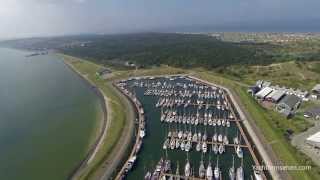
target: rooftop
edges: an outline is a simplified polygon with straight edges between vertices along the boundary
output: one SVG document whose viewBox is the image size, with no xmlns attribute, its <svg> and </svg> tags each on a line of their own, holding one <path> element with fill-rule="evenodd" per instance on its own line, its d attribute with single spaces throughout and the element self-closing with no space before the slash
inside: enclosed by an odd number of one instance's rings
<svg viewBox="0 0 320 180">
<path fill-rule="evenodd" d="M 280 104 L 285 104 L 291 108 L 293 108 L 297 105 L 296 104 L 300 102 L 301 100 L 298 96 L 294 95 L 286 95 L 280 102 Z"/>
<path fill-rule="evenodd" d="M 316 142 L 320 142 L 320 131 L 308 137 L 306 140 Z"/>
</svg>

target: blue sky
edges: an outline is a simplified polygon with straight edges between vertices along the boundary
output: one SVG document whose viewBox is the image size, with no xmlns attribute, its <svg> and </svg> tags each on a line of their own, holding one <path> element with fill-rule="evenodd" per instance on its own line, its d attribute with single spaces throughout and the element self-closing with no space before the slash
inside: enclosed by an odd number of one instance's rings
<svg viewBox="0 0 320 180">
<path fill-rule="evenodd" d="M 292 31 L 320 31 L 320 15 L 319 11 L 320 7 L 320 0 L 0 0 L 0 38 L 5 38 L 29 36 L 40 36 L 85 33 L 121 33 L 145 31 L 168 31 L 191 30 L 200 31 L 203 29 L 209 30 L 234 31 L 279 31 L 283 30 Z"/>
</svg>

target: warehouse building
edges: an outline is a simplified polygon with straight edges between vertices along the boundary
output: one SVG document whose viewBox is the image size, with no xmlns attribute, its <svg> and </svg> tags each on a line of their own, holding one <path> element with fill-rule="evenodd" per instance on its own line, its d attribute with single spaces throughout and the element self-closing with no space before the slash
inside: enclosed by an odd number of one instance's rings
<svg viewBox="0 0 320 180">
<path fill-rule="evenodd" d="M 273 89 L 269 87 L 266 87 L 260 90 L 260 91 L 255 94 L 257 95 L 255 95 L 257 99 L 260 99 L 264 100 L 273 90 Z"/>
<path fill-rule="evenodd" d="M 294 95 L 286 95 L 277 105 L 276 107 L 277 111 L 278 111 L 288 117 L 289 117 L 295 113 L 295 112 L 298 108 L 301 102 L 301 100 L 298 96 Z"/>
</svg>

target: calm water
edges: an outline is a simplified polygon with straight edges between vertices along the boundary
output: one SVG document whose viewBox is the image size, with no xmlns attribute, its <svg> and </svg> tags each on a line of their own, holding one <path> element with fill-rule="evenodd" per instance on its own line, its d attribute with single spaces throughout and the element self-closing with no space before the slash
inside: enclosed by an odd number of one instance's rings
<svg viewBox="0 0 320 180">
<path fill-rule="evenodd" d="M 96 128 L 101 109 L 99 104 L 99 100 L 86 84 L 74 73 L 70 70 L 59 60 L 54 55 L 39 56 L 26 58 L 25 55 L 30 53 L 8 49 L 0 49 L 0 153 L 0 179 L 15 180 L 25 179 L 28 180 L 64 180 L 84 156 L 93 137 L 93 130 Z"/>
<path fill-rule="evenodd" d="M 163 143 L 167 137 L 168 129 L 185 129 L 195 131 L 195 127 L 187 125 L 172 123 L 169 128 L 168 123 L 161 123 L 160 118 L 161 112 L 160 108 L 154 108 L 158 98 L 157 96 L 144 96 L 144 90 L 147 88 L 136 87 L 130 89 L 135 91 L 138 98 L 144 107 L 146 120 L 146 130 L 147 134 L 143 141 L 142 150 L 138 155 L 138 159 L 133 170 L 128 174 L 127 179 L 131 180 L 142 179 L 147 171 L 153 171 L 157 163 L 161 157 L 165 157 L 165 152 L 162 148 Z M 211 145 L 208 145 L 208 151 L 204 157 L 205 166 L 207 167 L 209 159 L 214 169 L 216 162 L 219 155 L 219 164 L 223 179 L 229 179 L 228 171 L 232 164 L 232 156 L 234 156 L 235 162 L 235 169 L 241 165 L 241 161 L 235 153 L 234 147 L 226 147 L 226 152 L 221 155 L 214 154 L 211 150 Z M 188 154 L 184 151 L 178 150 L 167 150 L 169 159 L 171 159 L 173 168 L 174 175 L 176 171 L 176 165 L 179 163 L 180 174 L 184 174 L 184 168 Z M 246 148 L 242 148 L 244 153 L 243 163 L 245 174 L 245 179 L 249 179 L 253 172 L 252 171 L 253 160 L 249 152 Z M 189 158 L 191 165 L 196 175 L 198 175 L 198 170 L 201 158 L 201 152 L 196 152 L 194 143 L 191 151 L 189 153 Z M 226 128 L 217 126 L 216 129 L 212 126 L 197 125 L 196 130 L 202 132 L 206 131 L 210 140 L 216 130 L 219 133 L 224 133 Z M 235 123 L 231 121 L 231 125 L 228 129 L 228 134 L 229 142 L 232 143 L 232 139 L 237 135 L 237 127 Z M 189 107 L 186 109 L 192 113 L 196 113 L 196 109 L 193 107 Z M 175 79 L 176 82 L 184 83 L 190 82 L 182 79 L 181 79 Z M 158 78 L 154 81 L 169 81 L 168 79 Z M 133 85 L 133 81 L 129 81 L 129 86 Z M 214 113 L 219 111 L 215 108 L 213 108 Z"/>
</svg>

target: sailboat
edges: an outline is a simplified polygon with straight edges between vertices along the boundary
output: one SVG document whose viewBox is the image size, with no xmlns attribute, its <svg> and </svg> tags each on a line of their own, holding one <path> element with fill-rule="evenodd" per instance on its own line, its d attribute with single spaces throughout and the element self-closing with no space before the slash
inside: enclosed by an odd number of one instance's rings
<svg viewBox="0 0 320 180">
<path fill-rule="evenodd" d="M 207 134 L 206 129 L 205 127 L 205 131 L 203 135 L 202 140 L 205 141 L 207 140 Z"/>
<path fill-rule="evenodd" d="M 179 161 L 177 161 L 176 175 L 176 176 L 175 180 L 180 180 L 180 177 L 179 179 L 180 176 L 179 177 L 180 174 L 179 170 L 180 172 L 179 165 Z"/>
<path fill-rule="evenodd" d="M 196 151 L 198 151 L 198 153 L 201 149 L 201 141 L 198 141 L 197 145 L 196 146 Z"/>
<path fill-rule="evenodd" d="M 225 144 L 229 144 L 228 135 L 228 128 L 226 128 L 225 134 L 223 138 L 223 143 Z"/>
<path fill-rule="evenodd" d="M 206 141 L 203 141 L 202 145 L 202 149 L 203 153 L 206 153 L 207 151 L 207 145 Z"/>
<path fill-rule="evenodd" d="M 235 174 L 234 161 L 234 155 L 233 157 L 233 161 L 232 166 L 229 170 L 229 179 L 231 180 L 235 180 Z"/>
<path fill-rule="evenodd" d="M 206 179 L 208 180 L 212 180 L 213 176 L 212 165 L 211 167 L 210 156 L 209 158 L 209 162 L 208 166 L 206 170 Z"/>
<path fill-rule="evenodd" d="M 163 144 L 163 149 L 166 150 L 168 146 L 170 141 L 168 137 Z"/>
<path fill-rule="evenodd" d="M 262 174 L 263 173 L 259 170 L 254 169 L 254 179 L 257 180 L 263 180 Z"/>
<path fill-rule="evenodd" d="M 236 151 L 237 155 L 239 158 L 243 158 L 243 152 L 241 147 L 239 146 L 241 145 L 237 145 L 236 147 Z"/>
<path fill-rule="evenodd" d="M 239 143 L 236 147 L 236 153 L 239 158 L 243 158 L 243 152 L 241 146 L 240 148 L 241 141 L 241 137 L 240 135 Z"/>
<path fill-rule="evenodd" d="M 223 137 L 221 132 L 221 128 L 220 131 L 220 132 L 218 136 L 218 142 L 222 142 L 223 141 Z"/>
<path fill-rule="evenodd" d="M 184 171 L 185 172 L 185 176 L 188 177 L 191 175 L 191 167 L 188 157 L 188 153 L 187 155 L 187 159 Z"/>
<path fill-rule="evenodd" d="M 216 128 L 215 126 L 214 134 L 212 140 L 213 138 L 213 142 L 217 142 L 217 137 Z"/>
<path fill-rule="evenodd" d="M 205 176 L 206 171 L 205 168 L 203 160 L 203 154 L 202 154 L 199 168 L 199 176 L 200 178 L 204 178 Z"/>
<path fill-rule="evenodd" d="M 215 166 L 214 173 L 214 178 L 217 180 L 219 180 L 220 173 L 219 162 L 219 155 L 217 158 L 216 168 Z"/>
<path fill-rule="evenodd" d="M 236 176 L 236 180 L 243 180 L 244 178 L 243 163 L 243 158 L 241 161 L 241 166 L 237 168 Z"/>
</svg>

